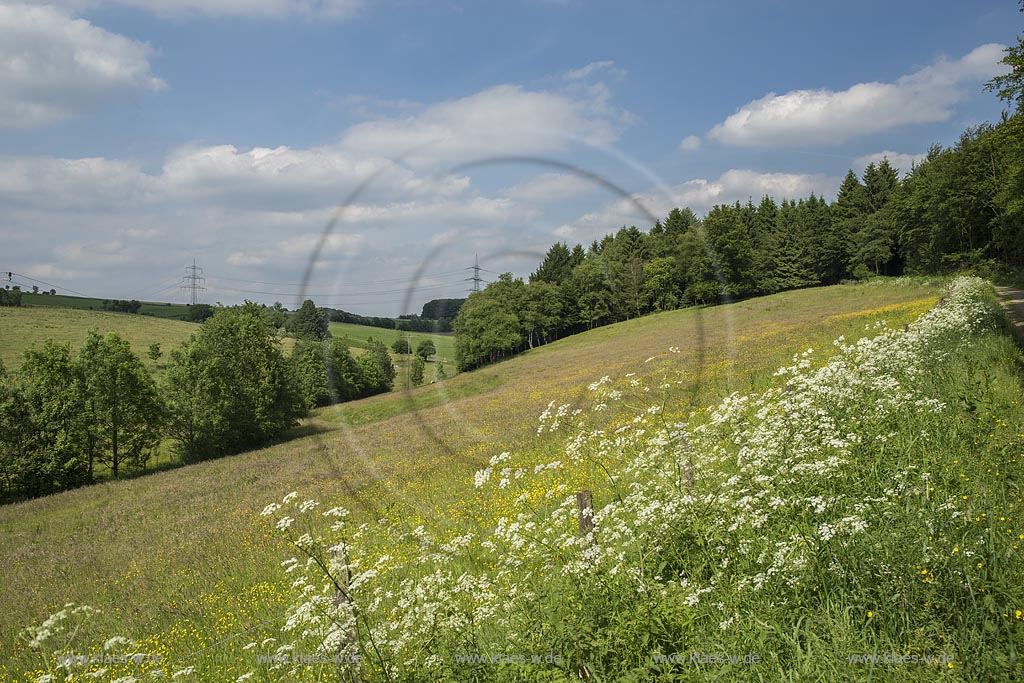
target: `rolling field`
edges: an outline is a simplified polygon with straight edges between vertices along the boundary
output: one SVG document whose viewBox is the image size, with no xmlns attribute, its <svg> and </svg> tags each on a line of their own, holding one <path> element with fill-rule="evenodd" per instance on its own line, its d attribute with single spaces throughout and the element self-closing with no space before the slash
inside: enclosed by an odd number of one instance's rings
<svg viewBox="0 0 1024 683">
<path fill-rule="evenodd" d="M 455 357 L 455 339 L 453 334 L 438 334 L 414 332 L 403 332 L 397 330 L 358 325 L 348 323 L 330 322 L 331 335 L 336 338 L 348 338 L 353 355 L 357 355 L 366 349 L 369 337 L 381 341 L 390 349 L 392 344 L 399 339 L 408 338 L 414 352 L 421 341 L 428 339 L 434 342 L 437 353 L 427 361 L 424 372 L 424 383 L 429 385 L 435 378 L 438 364 L 443 364 L 447 377 L 451 377 L 456 374 Z M 392 359 L 397 371 L 394 383 L 395 389 L 407 389 L 410 360 L 410 356 L 392 353 Z"/>
<path fill-rule="evenodd" d="M 0 675 L 19 681 L 29 672 L 42 673 L 37 658 L 15 634 L 69 602 L 90 604 L 102 610 L 80 633 L 80 648 L 90 651 L 107 638 L 121 634 L 162 656 L 162 668 L 200 667 L 206 680 L 232 680 L 253 668 L 244 644 L 276 635 L 288 597 L 288 581 L 278 566 L 287 552 L 258 513 L 267 502 L 293 489 L 350 508 L 359 520 L 398 519 L 411 527 L 421 524 L 442 535 L 488 523 L 508 509 L 508 501 L 481 502 L 473 493 L 473 473 L 499 451 L 546 454 L 556 441 L 537 435 L 537 418 L 551 400 L 577 401 L 597 377 L 643 371 L 646 356 L 664 357 L 670 345 L 682 349 L 670 362 L 699 370 L 686 400 L 706 404 L 729 392 L 764 386 L 773 370 L 806 346 L 824 347 L 838 335 L 862 335 L 865 324 L 884 316 L 895 326 L 909 321 L 935 304 L 940 289 L 927 285 L 901 287 L 878 285 L 792 292 L 715 308 L 666 312 L 566 339 L 477 372 L 463 374 L 441 384 L 376 397 L 320 411 L 301 428 L 310 435 L 263 450 L 128 481 L 110 482 L 0 509 L 0 550 L 6 559 L 0 591 L 2 651 L 9 653 Z"/>
<path fill-rule="evenodd" d="M 432 357 L 431 361 L 443 358 L 450 362 L 454 362 L 455 352 L 455 339 L 453 334 L 440 334 L 413 332 L 404 332 L 397 330 L 372 327 L 346 323 L 330 322 L 330 332 L 335 338 L 348 337 L 352 347 L 365 348 L 367 339 L 371 338 L 384 342 L 389 348 L 395 341 L 408 336 L 414 352 L 419 343 L 424 340 L 429 339 L 433 341 L 437 350 L 437 355 Z"/>
<path fill-rule="evenodd" d="M 24 306 L 63 308 L 85 310 L 103 311 L 103 299 L 63 295 L 53 295 L 33 294 L 29 292 L 23 292 L 22 301 Z M 185 320 L 188 312 L 188 306 L 184 304 L 153 302 L 142 302 L 139 314 L 153 317 L 180 320 Z"/>
<path fill-rule="evenodd" d="M 231 681 L 258 668 L 252 643 L 283 637 L 279 631 L 294 595 L 279 564 L 292 553 L 259 510 L 290 491 L 351 510 L 353 524 L 383 520 L 405 531 L 422 527 L 441 540 L 488 528 L 500 517 L 514 514 L 514 489 L 474 489 L 474 474 L 499 452 L 510 451 L 526 462 L 545 462 L 563 447 L 556 434 L 538 432 L 538 417 L 550 403 L 585 406 L 591 394 L 586 386 L 604 376 L 652 379 L 665 372 L 682 373 L 668 413 L 680 417 L 713 405 L 732 392 L 758 392 L 772 385 L 774 371 L 810 346 L 827 356 L 840 335 L 851 341 L 873 333 L 865 327 L 883 318 L 894 328 L 914 320 L 937 302 L 942 289 L 932 282 L 880 283 L 796 291 L 724 306 L 658 314 L 581 334 L 441 383 L 318 410 L 286 444 L 128 481 L 112 482 L 0 508 L 1 603 L 7 607 L 0 616 L 0 679 L 31 680 L 47 671 L 42 659 L 16 635 L 69 603 L 87 604 L 102 610 L 79 629 L 67 652 L 96 655 L 114 634 L 130 638 L 151 660 L 110 665 L 103 679 L 193 669 L 197 680 Z M 585 468 L 571 473 L 569 485 L 602 491 L 601 473 Z M 384 548 L 398 562 L 413 559 L 415 547 L 399 541 Z M 614 407 L 602 417 L 610 427 L 626 414 Z M 360 328 L 360 333 L 385 339 L 381 331 Z M 264 670 L 253 680 L 275 680 Z"/>
<path fill-rule="evenodd" d="M 41 347 L 47 339 L 71 344 L 72 353 L 76 353 L 92 328 L 98 328 L 102 333 L 115 332 L 130 343 L 133 351 L 146 363 L 152 363 L 146 356 L 150 343 L 159 342 L 165 355 L 198 329 L 198 325 L 181 321 L 127 314 L 64 308 L 21 307 L 17 308 L 0 308 L 0 358 L 8 369 L 15 369 L 21 365 L 23 351 L 33 346 Z M 52 300 L 63 297 L 44 297 Z"/>
</svg>

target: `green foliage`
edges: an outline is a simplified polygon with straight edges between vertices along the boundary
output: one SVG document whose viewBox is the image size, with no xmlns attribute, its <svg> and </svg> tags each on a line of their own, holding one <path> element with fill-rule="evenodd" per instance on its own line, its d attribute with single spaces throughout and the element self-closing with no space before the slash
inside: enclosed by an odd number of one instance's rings
<svg viewBox="0 0 1024 683">
<path fill-rule="evenodd" d="M 1001 63 L 1009 67 L 1008 73 L 992 78 L 985 86 L 986 90 L 996 92 L 997 96 L 1007 104 L 1015 107 L 1018 113 L 1024 111 L 1024 37 L 1018 37 L 1016 46 L 1007 47 Z M 1020 9 L 1024 13 L 1024 2 Z"/>
<path fill-rule="evenodd" d="M 401 355 L 411 354 L 411 346 L 407 338 L 403 337 L 394 341 L 391 346 L 391 350 L 396 354 Z"/>
<path fill-rule="evenodd" d="M 149 345 L 147 356 L 153 361 L 156 362 L 161 358 L 163 354 L 161 348 L 160 342 L 154 342 Z"/>
<path fill-rule="evenodd" d="M 317 341 L 322 341 L 330 337 L 328 315 L 324 309 L 318 309 L 312 300 L 306 299 L 299 310 L 294 314 L 289 322 L 288 329 L 296 338 Z"/>
<path fill-rule="evenodd" d="M 511 302 L 504 300 L 498 296 L 498 290 L 488 286 L 484 291 L 471 294 L 463 305 L 454 323 L 456 335 L 456 360 L 459 371 L 465 370 L 495 361 L 514 352 L 521 346 L 520 324 Z"/>
<path fill-rule="evenodd" d="M 10 491 L 18 496 L 36 496 L 85 483 L 91 474 L 86 434 L 89 426 L 77 371 L 68 346 L 49 342 L 40 349 L 27 350 L 17 381 L 7 376 L 2 382 L 6 385 L 4 417 L 0 418 L 11 431 L 4 439 L 4 475 Z"/>
<path fill-rule="evenodd" d="M 186 315 L 186 320 L 190 322 L 201 323 L 213 316 L 216 311 L 214 307 L 208 304 L 194 304 L 190 306 Z"/>
<path fill-rule="evenodd" d="M 424 304 L 421 313 L 421 318 L 433 320 L 452 319 L 457 315 L 460 308 L 465 299 L 454 298 L 456 299 L 438 299 L 432 300 Z"/>
<path fill-rule="evenodd" d="M 302 339 L 297 342 L 292 350 L 291 358 L 298 388 L 307 409 L 328 405 L 331 401 L 331 393 L 329 385 L 327 365 L 327 348 L 325 343 Z"/>
<path fill-rule="evenodd" d="M 424 380 L 424 372 L 425 364 L 423 358 L 418 355 L 413 358 L 410 368 L 410 383 L 414 386 L 418 386 L 422 384 Z"/>
<path fill-rule="evenodd" d="M 34 484 L 41 483 L 32 473 L 29 459 L 31 426 L 31 415 L 21 387 L 7 372 L 0 361 L 0 487 L 0 497 L 7 499 L 22 495 L 28 495 Z"/>
<path fill-rule="evenodd" d="M 555 243 L 548 251 L 538 268 L 530 277 L 530 282 L 546 282 L 556 285 L 560 284 L 570 276 L 573 268 L 579 264 L 574 255 L 564 243 Z"/>
<path fill-rule="evenodd" d="M 22 294 L 19 288 L 9 289 L 0 289 L 0 306 L 5 307 L 20 307 L 22 304 Z"/>
<path fill-rule="evenodd" d="M 209 344 L 199 345 L 195 337 L 170 353 L 170 365 L 163 379 L 162 393 L 167 403 L 166 435 L 175 441 L 173 450 L 183 462 L 193 462 L 228 452 L 225 441 L 231 409 L 226 392 L 228 388 L 219 373 L 220 369 Z"/>
<path fill-rule="evenodd" d="M 437 353 L 436 348 L 432 340 L 428 339 L 420 341 L 416 349 L 416 354 L 425 361 L 431 356 Z"/>
<path fill-rule="evenodd" d="M 335 338 L 329 342 L 326 357 L 326 364 L 328 379 L 328 384 L 332 402 L 343 402 L 353 400 L 364 396 L 364 387 L 368 384 L 362 375 L 363 366 L 358 363 L 349 351 L 348 340 Z"/>
<path fill-rule="evenodd" d="M 297 423 L 297 419 L 306 413 L 306 404 L 291 362 L 281 352 L 280 341 L 267 327 L 259 306 L 248 302 L 244 306 L 220 310 L 204 323 L 198 334 L 173 353 L 165 387 L 170 413 L 170 430 L 177 443 L 177 450 L 183 459 L 194 460 L 233 453 L 263 445 Z"/>
<path fill-rule="evenodd" d="M 1008 49 L 1004 62 L 1011 72 L 992 80 L 988 87 L 1019 106 L 1016 115 L 1004 115 L 1000 123 L 968 129 L 952 149 L 935 148 L 903 178 L 886 158 L 867 166 L 861 178 L 849 170 L 832 205 L 815 195 L 778 203 L 766 195 L 756 207 L 752 203 L 714 206 L 702 220 L 688 209 L 674 209 L 646 233 L 626 226 L 585 248 L 553 244 L 526 285 L 508 274 L 468 299 L 455 323 L 458 368 L 475 368 L 568 334 L 684 305 L 697 305 L 881 275 L 929 274 L 971 269 L 982 273 L 1024 269 L 1024 112 L 1019 111 L 1024 69 L 1024 42 Z"/>
<path fill-rule="evenodd" d="M 163 405 L 153 380 L 127 342 L 114 333 L 101 336 L 95 329 L 90 334 L 80 352 L 77 363 L 90 431 L 90 440 L 95 446 L 96 460 L 107 465 L 115 478 L 119 477 L 122 463 L 134 467 L 144 467 L 162 437 Z"/>
<path fill-rule="evenodd" d="M 367 340 L 369 344 L 367 353 L 357 358 L 357 364 L 362 370 L 360 378 L 360 395 L 365 396 L 391 391 L 396 374 L 396 369 L 392 361 L 388 348 L 384 343 L 371 338 Z"/>
<path fill-rule="evenodd" d="M 120 312 L 133 314 L 137 314 L 140 310 L 142 305 L 140 301 L 136 300 L 104 300 L 102 303 L 103 310 L 114 312 Z M 33 293 L 37 293 L 35 290 Z"/>
</svg>

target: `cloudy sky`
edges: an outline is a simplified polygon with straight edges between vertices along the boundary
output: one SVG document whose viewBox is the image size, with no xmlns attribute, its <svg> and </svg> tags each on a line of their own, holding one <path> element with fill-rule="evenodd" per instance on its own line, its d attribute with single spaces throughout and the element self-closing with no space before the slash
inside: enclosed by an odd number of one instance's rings
<svg viewBox="0 0 1024 683">
<path fill-rule="evenodd" d="M 205 270 L 207 302 L 278 301 L 294 308 L 307 268 L 312 273 L 304 291 L 320 304 L 378 316 L 417 311 L 427 299 L 464 295 L 476 254 L 488 280 L 507 270 L 526 277 L 553 241 L 588 243 L 625 223 L 643 228 L 678 204 L 702 213 L 717 203 L 822 194 L 831 200 L 844 173 L 886 156 L 904 171 L 933 144 L 953 144 L 965 127 L 998 118 L 1001 104 L 981 86 L 1000 70 L 1001 51 L 1024 28 L 1014 0 L 797 2 L 523 0 L 466 3 L 401 0 L 56 0 L 53 4 L 0 2 L 0 271 L 15 271 L 20 282 L 102 297 L 184 301 L 180 278 L 193 259 Z"/>
</svg>

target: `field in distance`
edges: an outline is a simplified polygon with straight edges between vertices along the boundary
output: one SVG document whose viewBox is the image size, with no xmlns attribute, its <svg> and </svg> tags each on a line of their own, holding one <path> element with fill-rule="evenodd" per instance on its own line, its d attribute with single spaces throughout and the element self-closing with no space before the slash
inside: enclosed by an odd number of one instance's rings
<svg viewBox="0 0 1024 683">
<path fill-rule="evenodd" d="M 114 332 L 129 342 L 134 353 L 147 363 L 146 353 L 151 343 L 159 343 L 164 354 L 177 347 L 199 328 L 197 324 L 155 317 L 68 308 L 24 306 L 16 308 L 0 308 L 0 359 L 8 369 L 17 369 L 21 365 L 23 352 L 32 347 L 40 348 L 48 338 L 62 344 L 70 342 L 72 353 L 76 353 L 86 338 L 90 329 L 97 328 L 101 333 Z M 39 298 L 58 299 L 62 297 L 43 297 Z"/>
<path fill-rule="evenodd" d="M 35 294 L 22 291 L 22 306 L 44 307 L 102 311 L 104 299 L 64 295 L 53 295 Z M 153 302 L 142 302 L 138 315 L 180 320 L 185 320 L 189 310 L 188 306 L 184 304 Z"/>
</svg>

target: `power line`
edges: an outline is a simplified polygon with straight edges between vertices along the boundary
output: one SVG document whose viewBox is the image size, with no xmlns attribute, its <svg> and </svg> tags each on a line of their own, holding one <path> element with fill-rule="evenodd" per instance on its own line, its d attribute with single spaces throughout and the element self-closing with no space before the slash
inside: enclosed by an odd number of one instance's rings
<svg viewBox="0 0 1024 683">
<path fill-rule="evenodd" d="M 447 271 L 435 273 L 423 274 L 417 277 L 409 277 L 372 280 L 362 282 L 363 285 L 369 284 L 402 283 L 410 283 L 420 281 L 428 278 L 446 276 L 461 273 L 462 270 Z M 304 283 L 290 282 L 268 281 L 258 281 L 239 278 L 234 278 L 221 276 L 215 277 L 208 278 L 213 281 L 217 281 L 221 280 L 254 284 L 260 284 L 301 287 Z"/>
<path fill-rule="evenodd" d="M 59 289 L 86 298 L 95 298 L 83 293 L 71 289 L 66 287 L 62 287 L 57 285 L 30 277 L 29 276 L 11 271 L 6 271 L 10 281 L 13 277 L 15 277 L 44 285 L 54 289 Z"/>
<path fill-rule="evenodd" d="M 185 266 L 186 274 L 182 280 L 181 289 L 191 290 L 191 305 L 197 304 L 197 293 L 200 291 L 207 291 L 207 287 L 201 286 L 206 279 L 200 275 L 204 270 L 196 266 L 194 259 L 192 266 Z"/>
<path fill-rule="evenodd" d="M 275 291 L 253 290 L 214 284 L 210 286 L 215 290 L 277 296 L 294 296 L 300 292 L 297 291 L 285 292 Z M 395 289 L 370 291 L 364 290 L 357 291 L 359 295 L 368 296 L 409 292 L 411 288 L 399 288 Z M 458 286 L 456 283 L 443 283 L 435 285 L 430 285 L 412 288 L 411 291 L 417 292 L 448 288 Z M 345 296 L 337 293 L 305 293 L 306 298 L 324 298 L 333 299 Z"/>
<path fill-rule="evenodd" d="M 131 297 L 133 299 L 138 299 L 143 296 L 156 296 L 161 294 L 167 290 L 173 288 L 177 288 L 181 280 L 179 276 L 173 276 L 162 280 L 156 285 L 142 289 L 136 290 Z"/>
<path fill-rule="evenodd" d="M 481 268 L 479 264 L 478 255 L 475 255 L 475 264 L 472 266 L 464 270 L 473 270 L 473 276 L 464 280 L 473 282 L 471 292 L 479 292 L 482 279 L 480 275 Z"/>
</svg>

